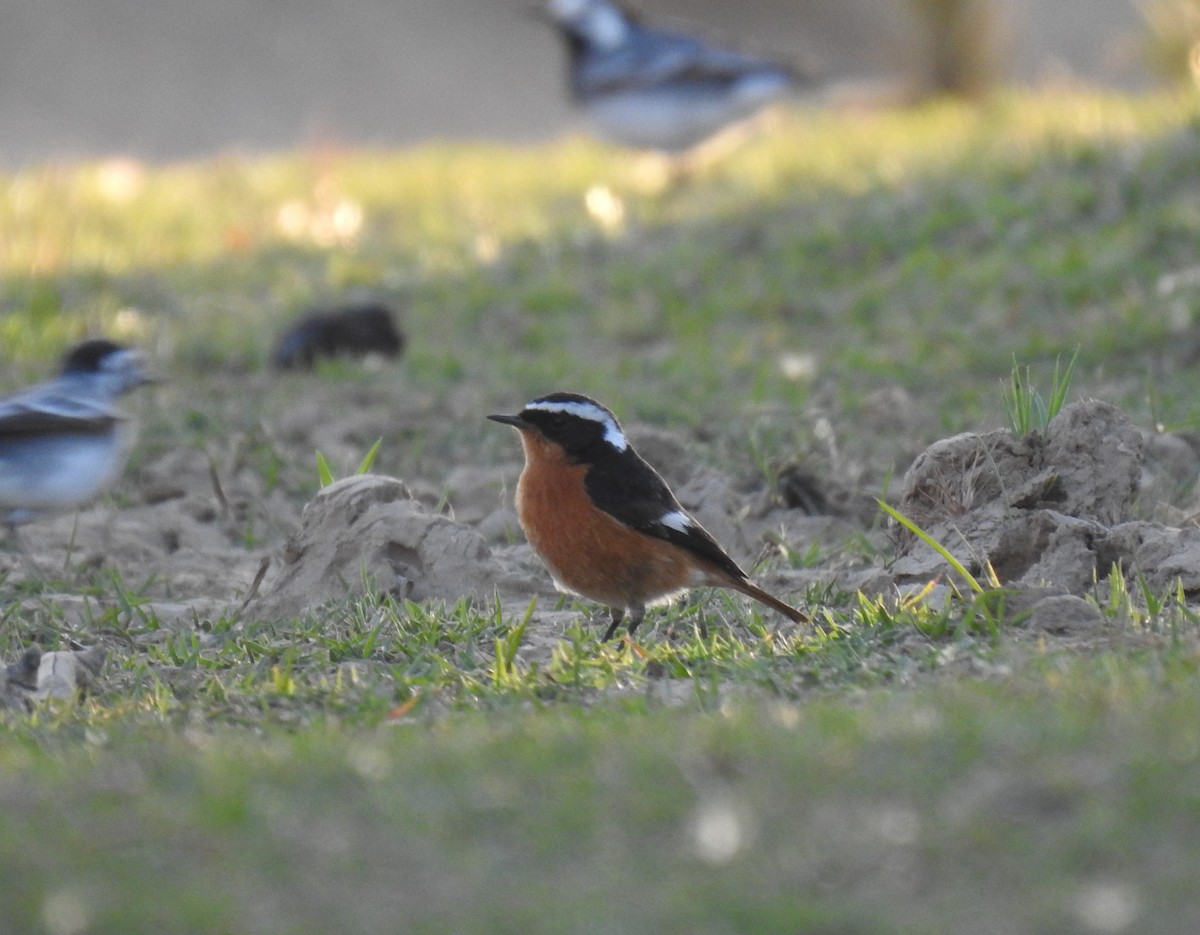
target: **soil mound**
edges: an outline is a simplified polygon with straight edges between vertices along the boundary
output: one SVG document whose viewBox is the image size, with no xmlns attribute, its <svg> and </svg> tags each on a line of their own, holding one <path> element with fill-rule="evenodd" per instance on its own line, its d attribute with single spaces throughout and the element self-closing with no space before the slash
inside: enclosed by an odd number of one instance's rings
<svg viewBox="0 0 1200 935">
<path fill-rule="evenodd" d="M 470 595 L 485 597 L 495 591 L 499 570 L 484 539 L 477 531 L 421 506 L 402 481 L 384 476 L 363 475 L 343 479 L 323 488 L 303 510 L 301 531 L 283 548 L 283 572 L 271 591 L 251 604 L 250 613 L 259 618 L 277 618 L 297 615 L 320 604 L 364 593 L 372 587 L 402 598 L 455 600 Z"/>
<path fill-rule="evenodd" d="M 1179 578 L 1186 590 L 1200 590 L 1200 529 L 1177 528 L 1135 519 L 1147 473 L 1148 437 L 1111 404 L 1090 400 L 1065 407 L 1043 432 L 1016 439 L 1008 430 L 962 434 L 937 442 L 920 455 L 906 474 L 899 509 L 957 557 L 976 576 L 989 564 L 1003 584 L 1056 587 L 1069 594 L 1084 594 L 1117 563 L 1127 573 L 1140 573 L 1154 588 L 1168 587 Z M 938 552 L 907 532 L 899 537 L 898 555 L 890 569 L 897 582 L 920 580 L 951 572 Z"/>
</svg>

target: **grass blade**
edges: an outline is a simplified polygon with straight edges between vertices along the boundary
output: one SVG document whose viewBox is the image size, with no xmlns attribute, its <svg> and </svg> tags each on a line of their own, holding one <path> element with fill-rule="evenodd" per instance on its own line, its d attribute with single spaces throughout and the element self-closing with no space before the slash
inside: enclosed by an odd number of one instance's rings
<svg viewBox="0 0 1200 935">
<path fill-rule="evenodd" d="M 369 472 L 373 464 L 380 449 L 383 439 L 381 435 L 373 444 L 360 463 L 355 473 L 358 475 L 363 475 Z"/>
<path fill-rule="evenodd" d="M 985 589 L 975 577 L 942 545 L 910 519 L 882 500 L 877 498 L 876 502 L 885 513 L 932 548 L 965 580 L 976 593 L 984 593 Z"/>
<path fill-rule="evenodd" d="M 333 478 L 331 470 L 327 460 L 321 451 L 317 450 L 315 455 L 318 478 L 320 486 L 325 487 L 333 483 Z"/>
</svg>

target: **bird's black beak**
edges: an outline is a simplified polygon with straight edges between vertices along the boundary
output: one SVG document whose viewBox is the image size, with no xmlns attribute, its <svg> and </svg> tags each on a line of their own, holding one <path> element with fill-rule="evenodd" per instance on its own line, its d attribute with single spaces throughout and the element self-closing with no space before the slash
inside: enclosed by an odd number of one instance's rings
<svg viewBox="0 0 1200 935">
<path fill-rule="evenodd" d="M 523 419 L 518 415 L 511 415 L 493 414 L 487 416 L 488 419 L 499 423 L 510 425 L 516 428 L 521 429 L 530 427 L 530 423 Z"/>
</svg>

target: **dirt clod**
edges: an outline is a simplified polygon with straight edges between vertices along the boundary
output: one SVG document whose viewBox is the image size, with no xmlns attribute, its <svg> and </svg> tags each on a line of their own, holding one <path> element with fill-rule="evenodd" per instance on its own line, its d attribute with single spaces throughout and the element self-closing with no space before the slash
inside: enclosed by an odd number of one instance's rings
<svg viewBox="0 0 1200 935">
<path fill-rule="evenodd" d="M 1051 585 L 1076 596 L 1085 593 L 1117 566 L 1127 574 L 1140 574 L 1153 589 L 1170 588 L 1178 579 L 1187 593 L 1200 593 L 1200 530 L 1137 520 L 1135 510 L 1158 486 L 1144 486 L 1162 476 L 1179 477 L 1180 446 L 1158 442 L 1130 423 L 1117 408 L 1092 399 L 1065 407 L 1043 432 L 1019 439 L 1004 430 L 983 434 L 963 434 L 935 443 L 919 456 L 906 476 L 900 509 L 978 575 L 989 565 L 1003 584 Z M 898 581 L 914 580 L 949 573 L 946 562 L 935 551 L 915 537 L 904 534 L 892 571 Z"/>
<path fill-rule="evenodd" d="M 1081 598 L 1073 595 L 1054 595 L 1038 601 L 1032 608 L 1024 626 L 1031 630 L 1062 636 L 1083 636 L 1095 632 L 1102 626 L 1104 618 L 1097 607 Z"/>
<path fill-rule="evenodd" d="M 322 489 L 303 510 L 301 530 L 285 548 L 284 574 L 266 594 L 249 605 L 248 613 L 261 619 L 293 616 L 324 603 L 363 593 L 370 587 L 416 600 L 439 598 L 452 601 L 471 594 L 485 596 L 495 588 L 496 568 L 485 540 L 475 530 L 428 510 L 413 498 L 404 482 L 384 476 L 362 475 L 340 480 Z"/>
</svg>

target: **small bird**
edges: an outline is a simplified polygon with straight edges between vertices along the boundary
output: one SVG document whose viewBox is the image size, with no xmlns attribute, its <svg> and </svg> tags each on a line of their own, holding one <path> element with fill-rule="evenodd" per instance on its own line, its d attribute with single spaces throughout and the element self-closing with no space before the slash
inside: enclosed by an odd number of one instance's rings
<svg viewBox="0 0 1200 935">
<path fill-rule="evenodd" d="M 790 68 L 731 51 L 715 48 L 691 36 L 648 28 L 608 0 L 551 0 L 545 10 L 568 44 L 571 96 L 605 136 L 620 144 L 671 154 L 683 153 L 726 127 L 749 116 L 782 96 L 798 79 Z"/>
<path fill-rule="evenodd" d="M 602 639 L 610 640 L 628 611 L 628 632 L 631 636 L 643 620 L 647 608 L 694 586 L 728 587 L 762 602 L 795 622 L 807 622 L 806 615 L 757 587 L 707 532 L 679 503 L 661 476 L 635 452 L 611 411 L 586 396 L 559 392 L 530 401 L 518 415 L 488 415 L 489 419 L 518 429 L 526 460 L 516 491 L 517 515 L 530 544 L 549 570 L 558 588 L 608 606 L 612 621 Z"/>
<path fill-rule="evenodd" d="M 0 400 L 0 518 L 11 530 L 43 513 L 73 509 L 89 501 L 115 478 L 123 466 L 133 432 L 126 416 L 113 406 L 117 397 L 141 385 L 155 381 L 138 352 L 103 339 L 91 339 L 75 347 L 65 357 L 59 377 Z"/>
</svg>

